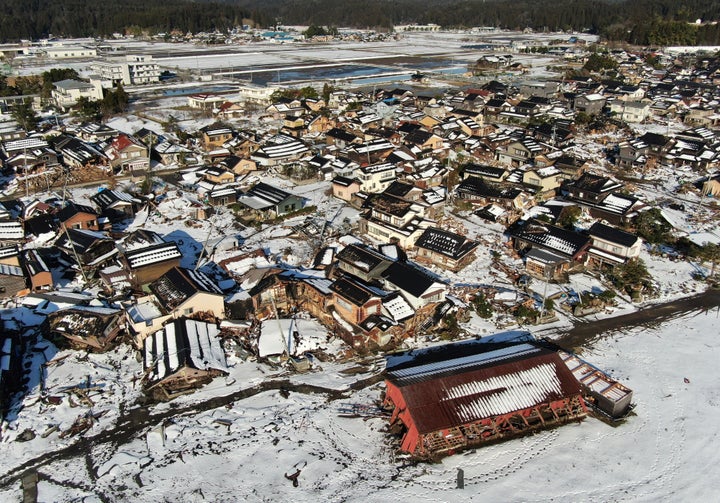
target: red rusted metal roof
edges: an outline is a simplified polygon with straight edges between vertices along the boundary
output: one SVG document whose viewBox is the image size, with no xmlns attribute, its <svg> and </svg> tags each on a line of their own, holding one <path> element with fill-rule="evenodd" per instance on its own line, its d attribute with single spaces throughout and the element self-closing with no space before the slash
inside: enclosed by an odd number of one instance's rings
<svg viewBox="0 0 720 503">
<path fill-rule="evenodd" d="M 555 351 L 532 343 L 524 343 L 511 345 L 476 355 L 456 357 L 449 360 L 388 371 L 389 381 L 399 388 L 407 405 L 407 409 L 419 433 L 423 434 L 529 408 L 541 404 L 577 395 L 581 392 L 580 385 Z"/>
</svg>

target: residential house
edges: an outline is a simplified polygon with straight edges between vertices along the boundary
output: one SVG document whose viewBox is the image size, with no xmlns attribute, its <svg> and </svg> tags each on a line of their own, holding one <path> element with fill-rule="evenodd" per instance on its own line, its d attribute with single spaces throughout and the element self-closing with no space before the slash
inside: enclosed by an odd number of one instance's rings
<svg viewBox="0 0 720 503">
<path fill-rule="evenodd" d="M 567 185 L 568 195 L 568 199 L 575 201 L 581 204 L 588 204 L 593 205 L 601 203 L 609 194 L 623 187 L 623 184 L 615 181 L 607 177 L 588 173 L 583 173 L 580 178 Z"/>
<path fill-rule="evenodd" d="M 393 261 L 391 258 L 368 246 L 359 244 L 350 244 L 342 249 L 336 256 L 337 262 L 337 269 L 343 273 L 357 277 L 366 282 L 371 282 L 380 278 L 382 273 Z"/>
<path fill-rule="evenodd" d="M 522 181 L 525 184 L 533 188 L 537 193 L 544 194 L 553 192 L 559 188 L 564 178 L 563 172 L 553 166 L 546 166 L 548 167 L 536 168 L 531 168 L 523 172 Z"/>
<path fill-rule="evenodd" d="M 354 194 L 361 190 L 361 182 L 356 179 L 340 176 L 336 176 L 332 181 L 332 186 L 333 196 L 347 202 L 351 202 L 353 194 Z"/>
<path fill-rule="evenodd" d="M 175 267 L 179 267 L 182 256 L 177 244 L 173 242 L 167 242 L 155 232 L 143 229 L 139 229 L 131 233 L 118 246 L 121 251 L 123 269 L 129 273 L 133 284 L 139 286 L 155 281 L 167 272 Z"/>
<path fill-rule="evenodd" d="M 133 335 L 135 343 L 141 348 L 144 339 L 150 334 L 159 330 L 166 321 L 183 317 L 211 316 L 222 320 L 225 316 L 225 308 L 224 297 L 218 286 L 205 274 L 200 271 L 178 267 L 174 267 L 148 286 L 152 294 L 124 304 L 129 331 Z"/>
<path fill-rule="evenodd" d="M 191 108 L 198 109 L 206 112 L 210 112 L 225 101 L 225 97 L 216 94 L 206 93 L 201 93 L 188 96 L 188 106 Z"/>
<path fill-rule="evenodd" d="M 433 222 L 423 217 L 424 211 L 421 205 L 384 193 L 371 197 L 367 203 L 367 209 L 361 216 L 359 227 L 360 232 L 366 233 L 369 238 L 382 243 L 390 241 L 394 241 L 403 248 L 411 247 L 419 237 L 425 228 L 429 227 Z"/>
<path fill-rule="evenodd" d="M 558 255 L 570 261 L 569 267 L 585 262 L 586 253 L 591 241 L 589 237 L 566 229 L 532 219 L 522 224 L 518 224 L 510 227 L 507 232 L 513 242 L 515 249 L 519 251 L 527 251 L 533 248 L 538 248 Z"/>
<path fill-rule="evenodd" d="M 355 174 L 355 178 L 360 181 L 361 185 L 360 190 L 369 193 L 376 193 L 383 192 L 397 177 L 396 166 L 391 163 L 382 163 L 357 167 Z"/>
<path fill-rule="evenodd" d="M 183 165 L 187 163 L 188 159 L 192 154 L 191 150 L 183 146 L 175 144 L 168 140 L 165 140 L 153 146 L 153 152 L 159 157 L 161 164 L 168 166 L 175 164 Z"/>
<path fill-rule="evenodd" d="M 617 264 L 622 264 L 632 259 L 639 257 L 642 247 L 642 240 L 635 235 L 599 222 L 595 222 L 589 230 L 589 234 L 592 240 L 592 244 L 588 251 L 589 264 L 601 268 L 606 265 L 613 266 Z"/>
<path fill-rule="evenodd" d="M 246 213 L 261 218 L 272 219 L 292 213 L 303 208 L 304 202 L 303 198 L 277 188 L 263 182 L 260 182 L 246 192 L 238 194 L 237 198 L 237 202 L 246 209 Z"/>
<path fill-rule="evenodd" d="M 575 179 L 580 177 L 585 170 L 588 162 L 584 159 L 576 157 L 567 154 L 563 154 L 554 159 L 553 166 L 561 171 L 564 179 Z"/>
<path fill-rule="evenodd" d="M 34 249 L 23 250 L 20 254 L 20 264 L 25 274 L 27 281 L 27 286 L 33 291 L 51 290 L 54 284 L 51 271 L 39 251 Z"/>
<path fill-rule="evenodd" d="M 477 177 L 492 183 L 500 183 L 504 181 L 510 172 L 506 168 L 472 163 L 470 163 L 463 166 L 462 171 L 462 175 L 463 179 L 470 177 Z"/>
<path fill-rule="evenodd" d="M 382 310 L 382 298 L 378 293 L 378 289 L 372 288 L 361 282 L 347 277 L 342 277 L 337 280 L 330 286 L 331 294 L 330 306 L 331 304 L 339 316 L 344 320 L 354 325 L 358 325 L 369 316 L 375 314 L 381 314 Z"/>
<path fill-rule="evenodd" d="M 109 144 L 105 150 L 105 155 L 109 159 L 109 163 L 115 173 L 123 173 L 128 172 L 132 173 L 136 170 L 146 170 L 150 167 L 149 158 L 149 152 L 147 146 L 132 136 L 125 134 L 120 134 Z"/>
<path fill-rule="evenodd" d="M 447 291 L 447 285 L 438 280 L 435 276 L 420 267 L 407 262 L 395 261 L 381 273 L 385 289 L 397 289 L 416 311 L 427 306 L 443 302 Z"/>
<path fill-rule="evenodd" d="M 213 184 L 226 184 L 231 183 L 235 181 L 235 174 L 232 172 L 227 170 L 220 166 L 212 166 L 204 169 L 203 177 L 208 181 Z"/>
<path fill-rule="evenodd" d="M 108 160 L 104 153 L 95 147 L 77 138 L 65 135 L 61 135 L 52 141 L 55 150 L 62 156 L 62 160 L 65 165 L 74 168 L 79 168 L 93 166 L 105 166 Z"/>
<path fill-rule="evenodd" d="M 308 146 L 301 141 L 286 134 L 276 134 L 268 140 L 258 149 L 253 152 L 250 158 L 261 166 L 270 167 L 297 160 L 310 152 Z"/>
<path fill-rule="evenodd" d="M 141 202 L 141 200 L 132 196 L 125 192 L 112 189 L 104 188 L 99 192 L 89 198 L 98 206 L 101 216 L 108 218 L 111 222 L 121 221 L 134 216 L 136 210 Z"/>
<path fill-rule="evenodd" d="M 79 266 L 98 267 L 111 260 L 118 252 L 113 239 L 104 233 L 95 231 L 71 228 L 62 233 L 55 243 L 55 246 L 66 251 L 72 256 L 79 260 Z"/>
<path fill-rule="evenodd" d="M 614 113 L 619 120 L 630 123 L 640 123 L 646 120 L 651 115 L 651 106 L 652 102 L 650 100 L 634 101 L 628 101 L 620 99 L 611 101 L 610 108 L 611 113 Z"/>
<path fill-rule="evenodd" d="M 433 264 L 452 271 L 457 272 L 473 261 L 475 257 L 474 253 L 479 243 L 458 234 L 435 227 L 430 227 L 425 230 L 415 243 L 417 251 L 416 260 L 422 263 Z"/>
<path fill-rule="evenodd" d="M 123 325 L 122 310 L 110 308 L 83 306 L 77 306 L 72 308 L 60 310 L 49 314 L 46 321 L 48 335 L 66 338 L 74 348 L 102 351 L 107 350 L 111 344 L 121 332 Z"/>
<path fill-rule="evenodd" d="M 161 330 L 147 337 L 143 342 L 143 365 L 146 377 L 146 391 L 159 399 L 169 399 L 208 383 L 215 377 L 228 374 L 227 360 L 219 336 L 219 329 L 216 323 L 183 318 L 169 323 Z"/>
<path fill-rule="evenodd" d="M 225 101 L 217 108 L 215 113 L 216 117 L 221 120 L 225 120 L 237 118 L 245 116 L 245 107 L 241 104 L 229 101 Z"/>
<path fill-rule="evenodd" d="M 360 143 L 361 141 L 360 137 L 345 130 L 337 127 L 335 127 L 326 132 L 325 137 L 328 145 L 334 145 L 340 149 L 344 149 L 354 143 Z"/>
<path fill-rule="evenodd" d="M 201 137 L 200 141 L 203 147 L 207 150 L 222 147 L 227 142 L 233 138 L 233 131 L 225 125 L 218 123 L 214 123 L 200 129 Z"/>
<path fill-rule="evenodd" d="M 500 187 L 486 182 L 482 179 L 478 177 L 468 177 L 459 184 L 455 190 L 456 196 L 460 199 L 469 201 L 483 206 L 488 204 L 495 203 L 507 210 L 521 210 L 525 208 L 530 204 L 531 198 L 527 193 L 520 189 L 513 187 Z"/>
<path fill-rule="evenodd" d="M 535 157 L 545 152 L 545 150 L 540 144 L 530 137 L 525 137 L 519 140 L 511 142 L 507 145 L 498 147 L 495 155 L 497 161 L 506 166 L 517 167 L 527 164 L 532 164 Z"/>
<path fill-rule="evenodd" d="M 227 206 L 237 202 L 237 190 L 235 187 L 223 185 L 216 185 L 211 191 L 207 193 L 208 204 L 212 206 Z"/>
<path fill-rule="evenodd" d="M 574 110 L 579 113 L 584 113 L 590 116 L 596 116 L 601 114 L 606 103 L 606 99 L 603 95 L 595 93 L 588 94 L 585 94 L 575 97 L 574 102 Z"/>
<path fill-rule="evenodd" d="M 103 230 L 99 220 L 99 216 L 95 210 L 89 206 L 79 204 L 69 201 L 64 208 L 57 213 L 57 218 L 60 223 L 62 228 L 67 229 L 79 229 L 96 231 Z"/>
</svg>

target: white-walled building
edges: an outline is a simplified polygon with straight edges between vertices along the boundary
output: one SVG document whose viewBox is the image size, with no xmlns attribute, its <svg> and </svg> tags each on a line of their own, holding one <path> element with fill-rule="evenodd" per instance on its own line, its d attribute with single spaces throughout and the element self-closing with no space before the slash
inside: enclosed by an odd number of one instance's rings
<svg viewBox="0 0 720 503">
<path fill-rule="evenodd" d="M 92 65 L 92 70 L 98 74 L 104 79 L 112 81 L 113 85 L 120 83 L 124 85 L 134 85 L 158 82 L 161 72 L 159 65 L 155 63 L 152 56 L 148 55 L 128 55 L 123 59 L 114 59 L 103 62 L 99 62 Z"/>
<path fill-rule="evenodd" d="M 85 97 L 92 101 L 102 100 L 103 96 L 103 89 L 101 80 L 91 76 L 90 83 L 72 79 L 68 79 L 53 83 L 54 88 L 51 93 L 52 100 L 60 108 L 65 109 L 74 106 L 81 97 Z"/>
</svg>

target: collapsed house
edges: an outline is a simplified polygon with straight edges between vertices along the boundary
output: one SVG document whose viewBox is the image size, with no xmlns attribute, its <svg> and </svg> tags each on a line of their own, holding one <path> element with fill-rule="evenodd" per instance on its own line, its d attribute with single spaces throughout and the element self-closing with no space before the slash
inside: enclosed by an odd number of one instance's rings
<svg viewBox="0 0 720 503">
<path fill-rule="evenodd" d="M 144 363 L 147 392 L 157 399 L 170 399 L 210 382 L 214 377 L 227 374 L 228 369 L 225 354 L 218 336 L 219 330 L 217 324 L 184 318 L 174 320 L 159 331 L 147 337 L 144 341 Z"/>
<path fill-rule="evenodd" d="M 87 306 L 76 306 L 72 308 L 65 309 L 49 314 L 47 320 L 47 328 L 50 336 L 67 338 L 72 347 L 100 351 L 108 349 L 113 340 L 120 334 L 124 326 L 122 311 L 117 309 Z"/>
<path fill-rule="evenodd" d="M 392 410 L 390 420 L 391 430 L 402 434 L 400 450 L 421 458 L 450 454 L 459 450 L 521 435 L 541 429 L 583 419 L 588 414 L 580 385 L 555 349 L 542 343 L 531 341 L 496 343 L 471 340 L 391 356 L 387 358 L 385 408 Z"/>
</svg>

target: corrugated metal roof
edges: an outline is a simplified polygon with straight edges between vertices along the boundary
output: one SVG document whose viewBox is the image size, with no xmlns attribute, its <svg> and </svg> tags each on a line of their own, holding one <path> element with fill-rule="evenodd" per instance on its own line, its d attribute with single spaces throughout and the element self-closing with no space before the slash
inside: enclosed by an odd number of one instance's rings
<svg viewBox="0 0 720 503">
<path fill-rule="evenodd" d="M 419 432 L 427 433 L 525 409 L 540 404 L 580 394 L 580 385 L 556 352 L 535 343 L 522 343 L 500 347 L 494 346 L 493 350 L 468 356 L 460 356 L 415 366 L 408 366 L 388 372 L 390 382 L 399 387 L 407 405 L 408 410 Z"/>
</svg>

